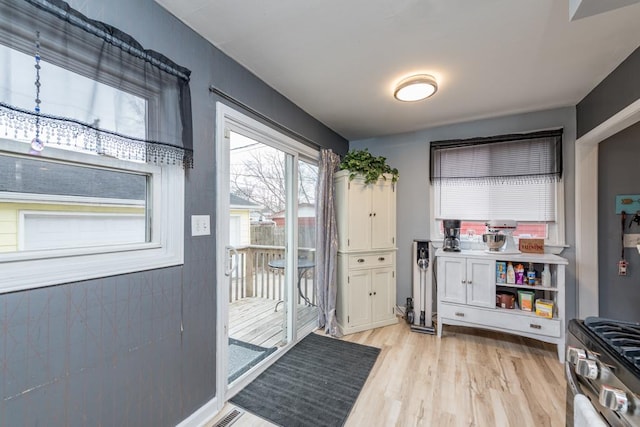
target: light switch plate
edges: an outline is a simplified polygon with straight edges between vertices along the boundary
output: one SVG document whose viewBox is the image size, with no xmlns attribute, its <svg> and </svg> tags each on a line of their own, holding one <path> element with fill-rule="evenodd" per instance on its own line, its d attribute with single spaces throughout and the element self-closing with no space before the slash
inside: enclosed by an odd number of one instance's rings
<svg viewBox="0 0 640 427">
<path fill-rule="evenodd" d="M 210 215 L 191 215 L 191 222 L 192 236 L 202 236 L 211 234 L 210 229 Z"/>
</svg>

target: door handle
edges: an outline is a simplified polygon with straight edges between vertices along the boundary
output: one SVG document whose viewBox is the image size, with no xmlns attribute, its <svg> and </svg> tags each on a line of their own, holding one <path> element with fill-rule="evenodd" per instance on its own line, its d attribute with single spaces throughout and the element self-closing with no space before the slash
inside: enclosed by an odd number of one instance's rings
<svg viewBox="0 0 640 427">
<path fill-rule="evenodd" d="M 237 261 L 234 265 L 234 257 L 236 260 L 238 256 L 238 252 L 234 246 L 228 246 L 224 249 L 226 249 L 226 254 L 228 258 L 228 263 L 225 267 L 225 271 L 224 272 L 225 276 L 230 276 L 232 272 L 234 272 L 237 268 Z"/>
</svg>

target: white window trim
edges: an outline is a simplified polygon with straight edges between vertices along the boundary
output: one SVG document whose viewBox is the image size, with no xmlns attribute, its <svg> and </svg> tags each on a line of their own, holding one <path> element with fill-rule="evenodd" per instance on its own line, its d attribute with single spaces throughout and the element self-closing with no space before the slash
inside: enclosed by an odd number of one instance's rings
<svg viewBox="0 0 640 427">
<path fill-rule="evenodd" d="M 151 213 L 151 242 L 128 245 L 115 245 L 102 247 L 39 251 L 14 252 L 0 255 L 0 269 L 4 278 L 0 283 L 0 294 L 10 292 L 148 270 L 184 264 L 184 170 L 179 167 L 161 167 L 153 165 L 129 162 L 111 158 L 47 147 L 38 157 L 68 163 L 102 167 L 124 171 L 152 174 L 151 194 L 151 203 L 148 209 Z M 8 154 L 29 154 L 29 144 L 0 138 L 0 152 Z"/>
</svg>

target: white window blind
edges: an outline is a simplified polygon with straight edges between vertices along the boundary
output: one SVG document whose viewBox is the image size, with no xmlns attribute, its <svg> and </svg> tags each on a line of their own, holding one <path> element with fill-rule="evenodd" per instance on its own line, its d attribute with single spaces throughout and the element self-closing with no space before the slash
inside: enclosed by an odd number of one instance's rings
<svg viewBox="0 0 640 427">
<path fill-rule="evenodd" d="M 507 180 L 503 182 L 486 182 L 478 181 L 465 183 L 461 181 L 450 182 L 440 181 L 435 184 L 436 219 L 442 219 L 453 218 L 471 221 L 485 221 L 491 219 L 512 219 L 518 221 L 545 222 L 552 222 L 556 220 L 556 182 L 552 181 L 544 182 L 511 182 Z"/>
<path fill-rule="evenodd" d="M 556 222 L 557 187 L 562 171 L 562 129 L 532 133 L 447 141 L 436 141 L 431 143 L 431 163 L 430 178 L 434 186 L 435 219 L 453 218 L 471 221 L 481 221 L 493 219 L 509 219 L 533 222 Z"/>
</svg>

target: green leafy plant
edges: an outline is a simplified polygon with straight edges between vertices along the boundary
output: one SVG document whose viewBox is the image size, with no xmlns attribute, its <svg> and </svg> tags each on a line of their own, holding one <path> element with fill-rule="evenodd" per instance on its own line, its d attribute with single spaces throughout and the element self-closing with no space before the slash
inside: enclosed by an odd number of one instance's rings
<svg viewBox="0 0 640 427">
<path fill-rule="evenodd" d="M 392 174 L 392 182 L 396 182 L 399 176 L 397 168 L 391 168 L 386 162 L 386 158 L 382 156 L 373 156 L 366 148 L 362 150 L 350 150 L 345 156 L 340 164 L 340 169 L 350 171 L 349 179 L 351 180 L 361 174 L 365 180 L 365 184 L 375 183 L 379 178 L 386 179 L 385 174 Z"/>
</svg>

